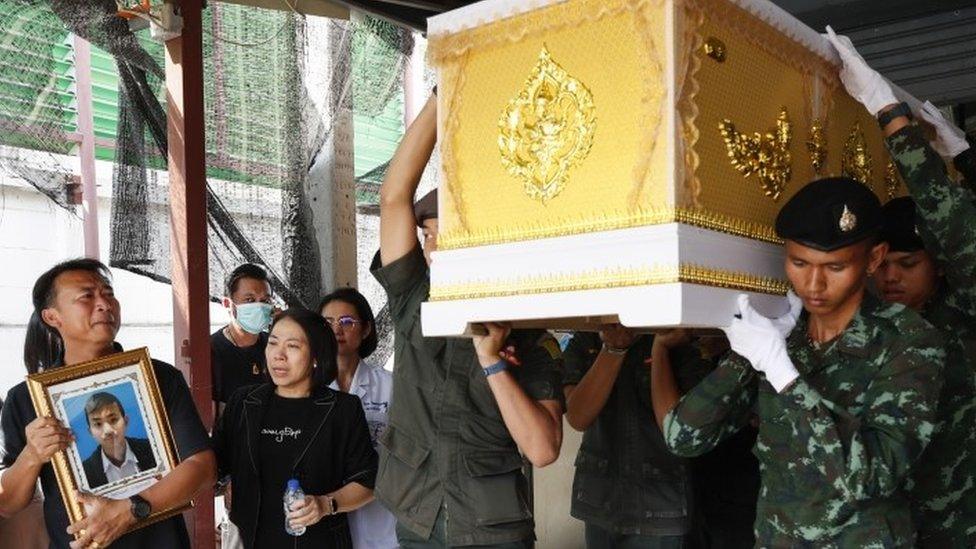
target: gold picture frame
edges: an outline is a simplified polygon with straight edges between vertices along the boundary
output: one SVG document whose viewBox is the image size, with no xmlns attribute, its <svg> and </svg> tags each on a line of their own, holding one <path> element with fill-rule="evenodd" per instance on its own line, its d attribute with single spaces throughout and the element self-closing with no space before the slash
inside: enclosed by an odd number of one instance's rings
<svg viewBox="0 0 976 549">
<path fill-rule="evenodd" d="M 38 417 L 52 416 L 58 419 L 75 434 L 75 440 L 64 450 L 56 453 L 51 460 L 70 523 L 84 519 L 85 511 L 75 495 L 76 490 L 114 499 L 123 499 L 140 492 L 173 470 L 179 463 L 168 417 L 147 348 L 143 348 L 117 353 L 92 361 L 51 369 L 27 376 L 28 389 Z M 120 410 L 124 427 L 120 435 L 126 439 L 126 457 L 136 456 L 137 472 L 118 478 L 108 479 L 108 459 L 94 433 L 86 407 L 97 399 L 114 398 Z M 192 502 L 175 508 L 155 510 L 146 518 L 133 525 L 129 532 L 174 516 L 191 507 Z M 102 437 L 111 440 L 118 435 L 114 433 Z M 105 469 L 97 468 L 103 462 Z"/>
</svg>

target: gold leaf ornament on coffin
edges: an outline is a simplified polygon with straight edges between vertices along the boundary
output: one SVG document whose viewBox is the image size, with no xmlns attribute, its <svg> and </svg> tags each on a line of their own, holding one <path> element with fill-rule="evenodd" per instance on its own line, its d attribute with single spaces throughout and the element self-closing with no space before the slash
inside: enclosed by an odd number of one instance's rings
<svg viewBox="0 0 976 549">
<path fill-rule="evenodd" d="M 859 122 L 854 122 L 844 146 L 842 160 L 842 174 L 858 181 L 871 188 L 873 159 L 868 150 L 865 136 Z"/>
<path fill-rule="evenodd" d="M 724 140 L 731 165 L 745 177 L 757 174 L 764 194 L 777 202 L 792 176 L 792 156 L 790 150 L 790 144 L 792 140 L 792 127 L 786 107 L 782 107 L 776 121 L 775 127 L 763 135 L 757 131 L 751 135 L 739 132 L 732 121 L 725 119 L 719 123 L 719 130 Z"/>
<path fill-rule="evenodd" d="M 815 118 L 812 123 L 810 129 L 809 139 L 806 143 L 806 145 L 815 174 L 820 175 L 826 163 L 827 153 L 827 146 L 823 123 L 819 118 Z"/>
<path fill-rule="evenodd" d="M 498 144 L 502 163 L 509 174 L 521 181 L 528 196 L 546 203 L 559 194 L 567 182 L 570 170 L 586 158 L 592 147 L 596 125 L 595 108 L 591 92 L 583 83 L 569 75 L 564 69 L 552 60 L 550 51 L 544 46 L 534 67 L 519 94 L 508 103 L 500 116 Z"/>
</svg>

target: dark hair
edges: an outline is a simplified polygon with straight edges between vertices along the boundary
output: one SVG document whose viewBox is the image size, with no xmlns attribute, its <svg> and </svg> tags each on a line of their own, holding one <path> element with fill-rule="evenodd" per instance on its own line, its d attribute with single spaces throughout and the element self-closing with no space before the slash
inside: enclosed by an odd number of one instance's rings
<svg viewBox="0 0 976 549">
<path fill-rule="evenodd" d="M 73 271 L 87 271 L 95 274 L 107 284 L 111 282 L 110 270 L 98 260 L 86 258 L 77 258 L 59 263 L 42 274 L 35 282 L 32 292 L 32 301 L 34 309 L 28 323 L 24 346 L 24 360 L 27 371 L 32 374 L 62 364 L 64 349 L 63 339 L 58 331 L 44 322 L 40 313 L 45 309 L 52 307 L 56 296 L 56 279 L 63 273 Z"/>
<path fill-rule="evenodd" d="M 290 319 L 294 321 L 302 328 L 310 347 L 312 358 L 317 365 L 312 371 L 312 390 L 327 386 L 335 380 L 337 373 L 337 366 L 336 359 L 337 345 L 334 334 L 331 328 L 322 316 L 303 307 L 292 307 L 275 316 L 271 328 L 284 319 Z"/>
<path fill-rule="evenodd" d="M 364 328 L 368 324 L 370 328 L 369 334 L 364 337 L 358 350 L 359 357 L 365 358 L 371 355 L 378 346 L 378 338 L 376 331 L 374 314 L 366 298 L 356 289 L 349 287 L 343 287 L 335 290 L 326 296 L 319 302 L 318 310 L 321 315 L 326 305 L 333 301 L 340 301 L 347 303 L 355 308 Z"/>
<path fill-rule="evenodd" d="M 126 416 L 126 412 L 119 399 L 113 394 L 106 392 L 98 392 L 91 395 L 84 406 L 86 420 L 90 426 L 89 414 L 113 404 L 117 405 L 119 410 L 123 416 Z"/>
<path fill-rule="evenodd" d="M 245 263 L 235 268 L 227 277 L 225 283 L 225 294 L 228 298 L 236 291 L 239 281 L 244 278 L 249 278 L 265 282 L 270 286 L 270 281 L 266 271 L 261 267 L 255 264 L 249 263 Z"/>
</svg>

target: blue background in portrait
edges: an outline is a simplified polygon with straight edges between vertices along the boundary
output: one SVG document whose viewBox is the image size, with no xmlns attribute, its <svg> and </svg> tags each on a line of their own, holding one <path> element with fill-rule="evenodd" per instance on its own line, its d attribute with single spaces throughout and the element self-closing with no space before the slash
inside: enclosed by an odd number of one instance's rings
<svg viewBox="0 0 976 549">
<path fill-rule="evenodd" d="M 129 423 L 125 435 L 130 438 L 148 438 L 140 410 L 137 401 L 133 383 L 126 381 L 91 391 L 65 399 L 64 404 L 71 429 L 75 436 L 78 451 L 82 460 L 87 459 L 98 446 L 98 444 L 89 431 L 84 409 L 85 404 L 91 395 L 98 392 L 107 392 L 117 397 L 129 418 Z"/>
</svg>

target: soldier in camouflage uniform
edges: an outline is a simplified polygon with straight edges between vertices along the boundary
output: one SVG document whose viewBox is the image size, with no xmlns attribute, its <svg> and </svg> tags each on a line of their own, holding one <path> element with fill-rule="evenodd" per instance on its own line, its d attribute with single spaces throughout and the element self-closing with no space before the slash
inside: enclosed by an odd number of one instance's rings
<svg viewBox="0 0 976 549">
<path fill-rule="evenodd" d="M 911 475 L 910 493 L 919 531 L 919 546 L 935 548 L 976 548 L 976 202 L 969 191 L 951 182 L 937 150 L 954 159 L 960 158 L 969 147 L 964 138 L 947 128 L 948 123 L 930 103 L 925 103 L 919 115 L 937 128 L 938 140 L 930 147 L 904 104 L 888 104 L 880 110 L 888 148 L 912 196 L 895 199 L 886 204 L 883 237 L 889 244 L 890 250 L 878 273 L 878 286 L 886 300 L 901 303 L 918 311 L 944 335 L 946 342 L 945 385 L 938 405 L 937 430 Z M 873 72 L 856 52 L 842 44 L 845 68 L 852 72 Z M 891 94 L 889 86 L 885 89 L 874 92 Z"/>
<path fill-rule="evenodd" d="M 755 527 L 759 547 L 906 547 L 914 543 L 915 535 L 904 480 L 932 434 L 945 354 L 941 335 L 916 313 L 899 304 L 885 304 L 865 291 L 867 277 L 882 261 L 888 246 L 877 241 L 882 212 L 877 197 L 861 184 L 845 177 L 815 181 L 799 191 L 783 208 L 776 220 L 776 231 L 786 242 L 786 273 L 802 302 L 780 318 L 768 319 L 754 310 L 745 294 L 738 298 L 739 313 L 725 329 L 733 351 L 710 375 L 678 401 L 664 419 L 664 433 L 670 449 L 680 455 L 700 455 L 742 427 L 754 411 L 761 422 L 755 451 L 760 461 L 762 480 Z"/>
</svg>

